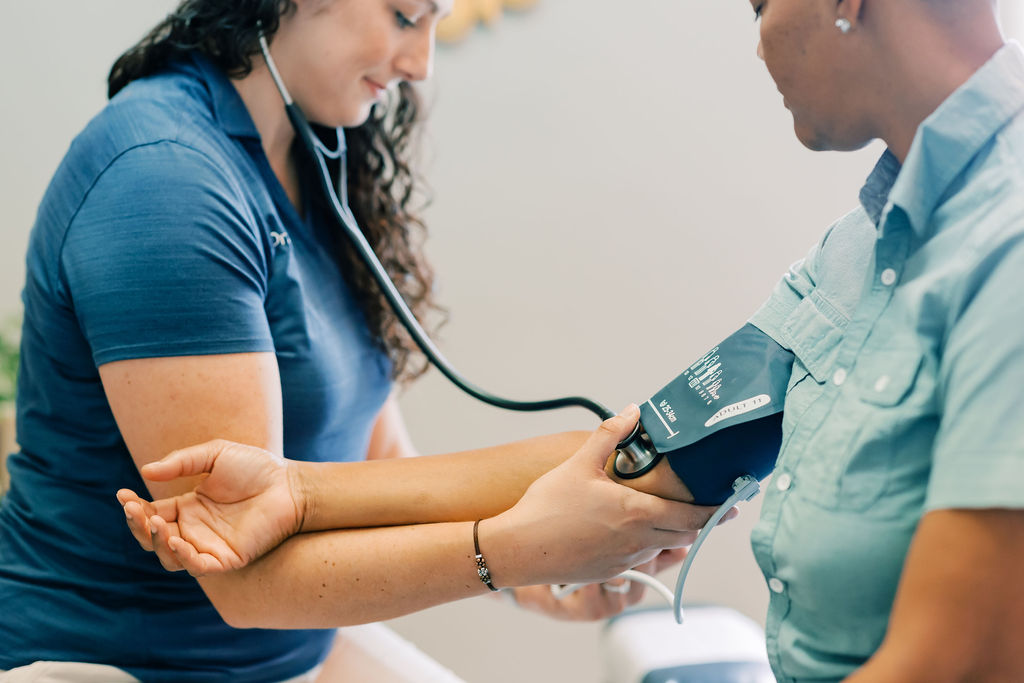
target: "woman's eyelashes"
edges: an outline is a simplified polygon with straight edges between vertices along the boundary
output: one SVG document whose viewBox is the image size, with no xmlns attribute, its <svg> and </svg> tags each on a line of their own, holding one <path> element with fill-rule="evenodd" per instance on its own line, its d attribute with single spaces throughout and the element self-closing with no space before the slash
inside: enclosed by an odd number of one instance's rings
<svg viewBox="0 0 1024 683">
<path fill-rule="evenodd" d="M 754 6 L 754 21 L 756 22 L 760 20 L 762 12 L 763 6 L 763 2 Z"/>
<path fill-rule="evenodd" d="M 397 25 L 401 29 L 408 29 L 416 27 L 416 22 L 410 19 L 398 9 L 394 12 Z"/>
</svg>

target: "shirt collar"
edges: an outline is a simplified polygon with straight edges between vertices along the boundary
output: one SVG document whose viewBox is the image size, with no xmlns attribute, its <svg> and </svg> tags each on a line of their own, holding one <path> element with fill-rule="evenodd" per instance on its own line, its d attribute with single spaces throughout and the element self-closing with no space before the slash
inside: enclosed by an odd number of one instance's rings
<svg viewBox="0 0 1024 683">
<path fill-rule="evenodd" d="M 227 134 L 233 137 L 258 139 L 260 136 L 244 103 L 231 81 L 222 70 L 205 56 L 197 52 L 192 55 L 192 60 L 202 81 L 210 94 L 213 114 L 215 119 Z"/>
<path fill-rule="evenodd" d="M 860 192 L 859 198 L 863 207 L 874 224 L 878 225 L 894 184 L 900 172 L 901 166 L 897 158 L 891 151 L 887 149 L 877 163 Z"/>
<path fill-rule="evenodd" d="M 234 86 L 224 72 L 204 55 L 196 52 L 192 58 L 200 78 L 210 93 L 214 118 L 228 135 L 234 137 L 260 139 L 260 135 L 243 101 Z M 339 148 L 344 141 L 343 128 L 328 128 L 311 122 L 311 127 L 329 149 Z M 283 110 L 284 106 L 283 100 L 281 104 Z"/>
<path fill-rule="evenodd" d="M 1024 108 L 1024 50 L 1014 41 L 1002 47 L 997 53 L 936 109 L 919 127 L 902 168 L 894 155 L 887 149 L 861 191 L 860 201 L 868 214 L 877 225 L 888 201 L 904 210 L 914 231 L 923 237 L 931 216 L 955 180 L 984 146 L 1016 115 Z"/>
</svg>

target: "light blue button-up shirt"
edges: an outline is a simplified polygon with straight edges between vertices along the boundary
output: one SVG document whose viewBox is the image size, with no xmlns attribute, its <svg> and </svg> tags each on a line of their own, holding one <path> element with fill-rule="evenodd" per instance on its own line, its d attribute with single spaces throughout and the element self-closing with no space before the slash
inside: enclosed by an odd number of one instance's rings
<svg viewBox="0 0 1024 683">
<path fill-rule="evenodd" d="M 942 508 L 1024 507 L 1024 111 L 1024 52 L 1015 42 L 1004 47 L 920 126 L 903 167 L 886 151 L 860 194 L 861 206 L 835 223 L 804 260 L 795 263 L 751 322 L 795 352 L 796 359 L 785 406 L 783 448 L 751 544 L 771 591 L 767 623 L 768 653 L 779 681 L 834 681 L 845 677 L 867 660 L 882 642 L 909 543 L 923 513 Z"/>
</svg>

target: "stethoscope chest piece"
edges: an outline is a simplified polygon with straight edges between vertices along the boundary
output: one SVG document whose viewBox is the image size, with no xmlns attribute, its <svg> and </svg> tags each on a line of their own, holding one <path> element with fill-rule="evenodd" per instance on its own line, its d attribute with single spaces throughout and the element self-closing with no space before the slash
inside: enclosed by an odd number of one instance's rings
<svg viewBox="0 0 1024 683">
<path fill-rule="evenodd" d="M 621 478 L 630 479 L 639 477 L 651 470 L 660 460 L 661 454 L 656 451 L 649 437 L 639 421 L 638 422 L 633 433 L 619 445 L 614 457 L 613 466 L 614 473 Z"/>
</svg>

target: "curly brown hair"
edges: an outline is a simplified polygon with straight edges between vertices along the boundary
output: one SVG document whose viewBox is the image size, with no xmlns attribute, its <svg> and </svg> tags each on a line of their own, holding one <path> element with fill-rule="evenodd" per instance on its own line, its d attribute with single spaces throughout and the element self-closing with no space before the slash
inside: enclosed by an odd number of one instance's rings
<svg viewBox="0 0 1024 683">
<path fill-rule="evenodd" d="M 422 106 L 414 87 L 404 82 L 399 85 L 397 100 L 390 108 L 375 106 L 366 123 L 346 131 L 348 187 L 351 209 L 362 230 L 389 275 L 418 319 L 444 311 L 433 298 L 434 273 L 421 250 L 427 227 L 415 210 L 426 205 L 421 182 L 410 166 Z M 112 97 L 132 81 L 154 74 L 173 61 L 195 51 L 203 54 L 232 78 L 243 77 L 252 71 L 254 56 L 258 54 L 260 29 L 269 40 L 277 31 L 281 17 L 295 10 L 294 0 L 185 0 L 140 41 L 115 60 L 108 77 L 108 97 Z M 392 377 L 404 382 L 416 378 L 427 368 L 416 348 L 346 238 L 340 240 L 336 257 L 340 270 L 353 291 L 375 341 L 392 361 Z"/>
</svg>

